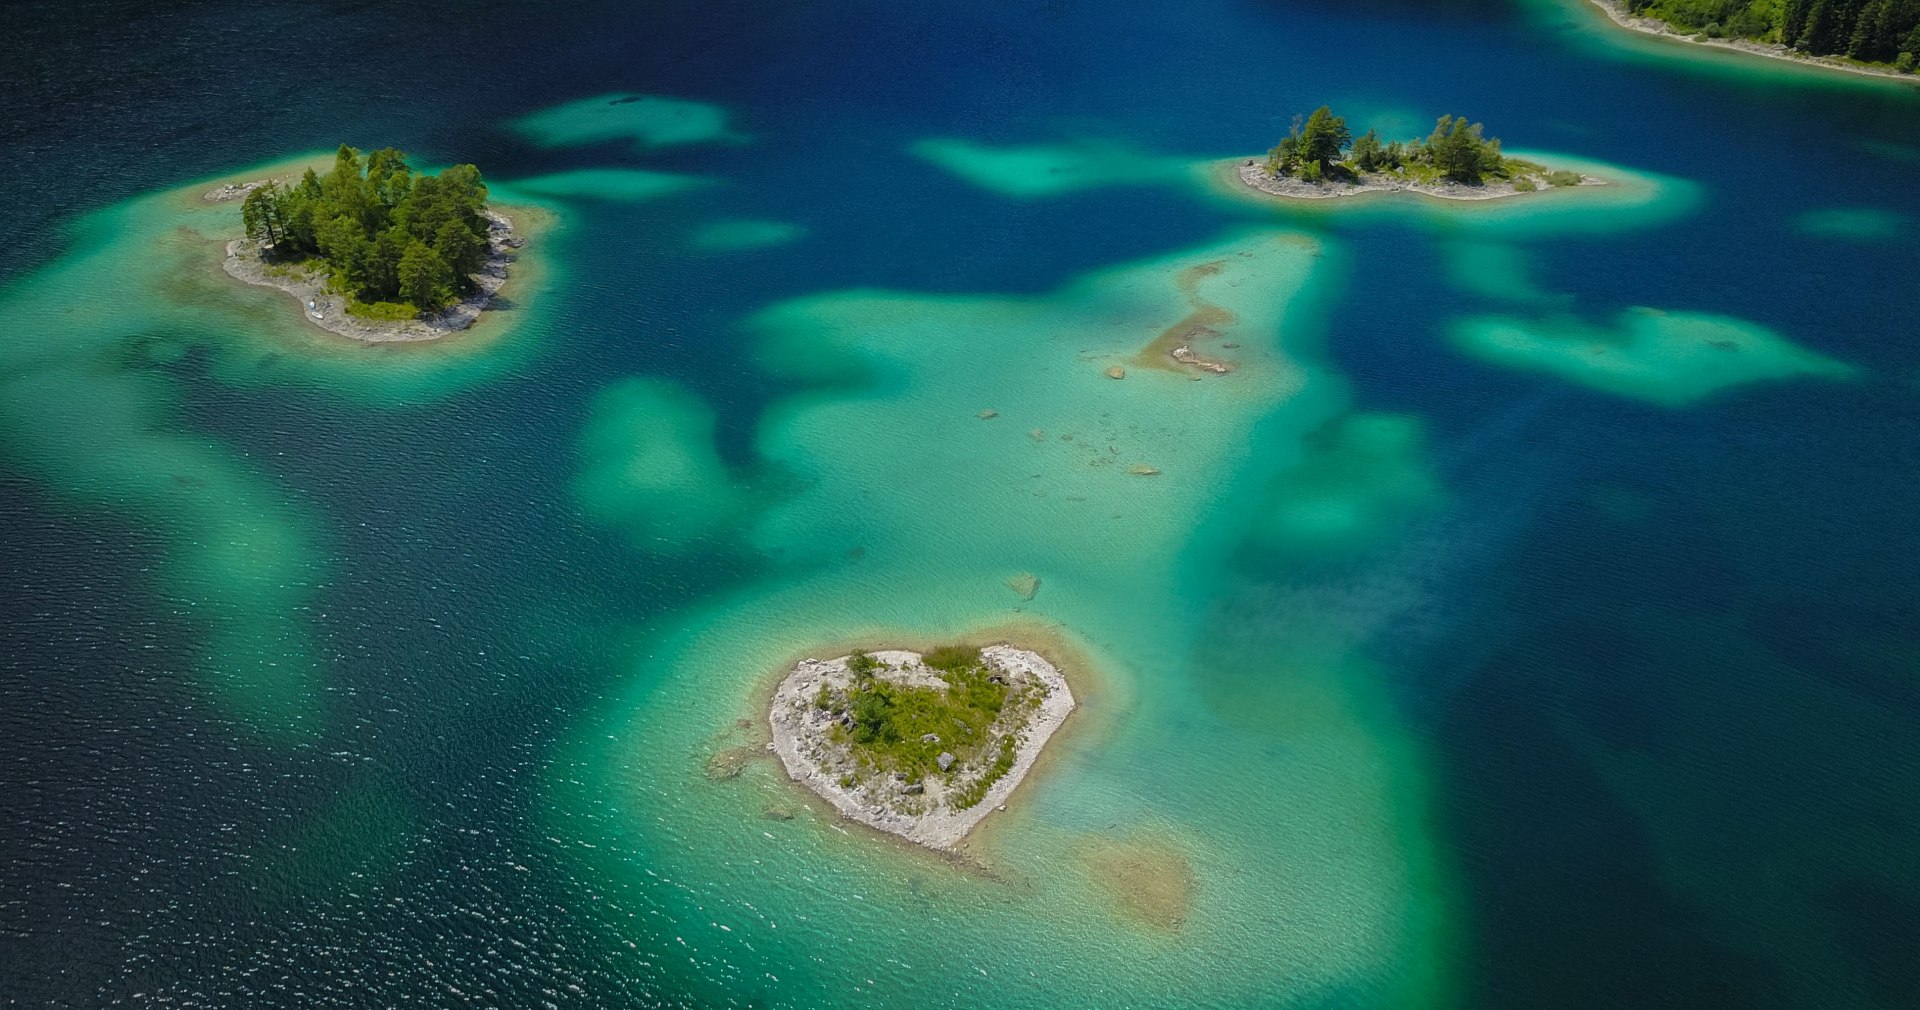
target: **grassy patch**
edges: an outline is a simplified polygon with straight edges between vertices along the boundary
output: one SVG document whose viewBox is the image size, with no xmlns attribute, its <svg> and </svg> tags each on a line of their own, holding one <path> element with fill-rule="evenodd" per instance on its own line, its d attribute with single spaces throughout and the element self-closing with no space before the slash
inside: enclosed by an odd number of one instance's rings
<svg viewBox="0 0 1920 1010">
<path fill-rule="evenodd" d="M 1010 703 L 1020 700 L 1000 678 L 981 662 L 977 647 L 952 646 L 930 651 L 922 661 L 945 686 L 909 686 L 876 676 L 880 663 L 860 652 L 848 661 L 855 678 L 845 691 L 824 690 L 814 701 L 819 708 L 850 717 L 851 726 L 835 727 L 835 737 L 849 743 L 854 757 L 864 772 L 902 773 L 911 784 L 931 774 L 954 774 L 973 765 L 983 750 L 991 727 Z M 947 772 L 942 773 L 937 762 L 942 751 L 954 754 L 955 762 Z"/>
<path fill-rule="evenodd" d="M 958 792 L 951 801 L 952 808 L 958 810 L 968 809 L 980 803 L 990 788 L 1012 770 L 1016 754 L 1012 738 L 1002 738 L 998 743 L 993 760 L 984 773 L 966 787 Z"/>
<path fill-rule="evenodd" d="M 1439 169 L 1431 165 L 1423 164 L 1410 164 L 1404 167 L 1404 178 L 1415 184 L 1428 185 L 1436 184 L 1445 181 L 1444 173 Z"/>
<path fill-rule="evenodd" d="M 936 647 L 923 656 L 922 663 L 929 668 L 952 673 L 965 671 L 980 667 L 982 663 L 981 655 L 979 647 L 957 645 Z"/>
</svg>

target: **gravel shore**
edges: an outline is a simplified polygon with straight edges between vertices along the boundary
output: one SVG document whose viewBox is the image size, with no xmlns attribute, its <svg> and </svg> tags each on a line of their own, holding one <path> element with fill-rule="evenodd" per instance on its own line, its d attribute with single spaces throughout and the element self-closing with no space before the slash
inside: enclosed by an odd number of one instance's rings
<svg viewBox="0 0 1920 1010">
<path fill-rule="evenodd" d="M 1317 200 L 1356 196 L 1371 193 L 1411 192 L 1440 199 L 1467 201 L 1481 201 L 1528 195 L 1535 192 L 1544 192 L 1554 187 L 1541 186 L 1538 190 L 1519 190 L 1509 181 L 1491 180 L 1479 185 L 1452 183 L 1424 184 L 1377 174 L 1365 176 L 1360 182 L 1331 181 L 1316 184 L 1268 172 L 1261 159 L 1245 159 L 1236 172 L 1245 185 L 1270 195 L 1290 199 Z M 1605 185 L 1602 180 L 1583 175 L 1579 186 Z"/>
<path fill-rule="evenodd" d="M 928 779 L 927 793 L 909 796 L 891 776 L 871 775 L 864 782 L 842 785 L 853 766 L 849 746 L 832 741 L 830 730 L 836 718 L 813 703 L 822 685 L 843 691 L 852 681 L 846 658 L 801 661 L 778 684 L 770 708 L 771 748 L 778 754 L 790 778 L 815 792 L 848 818 L 937 850 L 951 850 L 987 815 L 1003 806 L 1032 768 L 1042 748 L 1076 706 L 1064 674 L 1038 653 L 1000 643 L 980 650 L 984 664 L 1014 685 L 1044 691 L 1037 707 L 1011 729 L 1017 743 L 1012 769 L 989 788 L 981 802 L 964 809 L 952 809 L 942 801 L 959 783 L 944 784 Z M 919 653 L 891 649 L 871 654 L 890 669 L 878 675 L 903 684 L 933 686 L 938 677 L 921 665 Z"/>
</svg>

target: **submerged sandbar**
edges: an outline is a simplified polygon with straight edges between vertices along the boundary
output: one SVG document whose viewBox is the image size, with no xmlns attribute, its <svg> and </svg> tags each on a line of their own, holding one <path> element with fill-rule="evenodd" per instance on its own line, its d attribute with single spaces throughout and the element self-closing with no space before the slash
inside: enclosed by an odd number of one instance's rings
<svg viewBox="0 0 1920 1010">
<path fill-rule="evenodd" d="M 954 848 L 988 814 L 1002 807 L 1032 768 L 1042 749 L 1077 705 L 1063 673 L 1041 654 L 1002 643 L 984 648 L 946 647 L 924 654 L 903 650 L 856 652 L 833 660 L 802 659 L 776 687 L 769 713 L 773 747 L 791 779 L 807 787 L 848 818 L 939 851 Z"/>
</svg>

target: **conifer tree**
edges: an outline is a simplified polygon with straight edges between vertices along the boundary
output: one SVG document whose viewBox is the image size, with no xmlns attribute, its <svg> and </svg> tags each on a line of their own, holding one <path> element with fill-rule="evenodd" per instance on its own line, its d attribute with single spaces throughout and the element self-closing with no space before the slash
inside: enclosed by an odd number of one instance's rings
<svg viewBox="0 0 1920 1010">
<path fill-rule="evenodd" d="M 452 271 L 443 259 L 423 242 L 413 240 L 399 260 L 396 271 L 399 293 L 407 301 L 423 311 L 431 311 L 442 307 L 451 299 L 454 279 Z"/>
<path fill-rule="evenodd" d="M 277 246 L 285 229 L 276 184 L 270 181 L 249 193 L 243 204 L 242 211 L 245 233 L 249 239 L 258 242 L 264 237 L 268 245 Z"/>
<path fill-rule="evenodd" d="M 1375 130 L 1370 129 L 1352 143 L 1351 156 L 1355 166 L 1362 172 L 1372 172 L 1386 166 L 1386 151 Z"/>
<path fill-rule="evenodd" d="M 1322 171 L 1340 158 L 1343 150 L 1352 138 L 1343 118 L 1334 116 L 1328 106 L 1322 105 L 1310 115 L 1301 133 L 1299 144 L 1301 159 L 1318 163 Z"/>
<path fill-rule="evenodd" d="M 250 236 L 264 236 L 283 253 L 318 258 L 340 284 L 362 303 L 402 301 L 422 310 L 438 309 L 474 285 L 470 276 L 484 267 L 487 255 L 486 186 L 472 165 L 453 166 L 437 176 L 415 174 L 402 152 L 387 147 L 367 155 L 342 144 L 329 171 L 323 176 L 309 169 L 291 189 L 267 186 L 253 192 L 243 206 L 243 220 Z"/>
</svg>

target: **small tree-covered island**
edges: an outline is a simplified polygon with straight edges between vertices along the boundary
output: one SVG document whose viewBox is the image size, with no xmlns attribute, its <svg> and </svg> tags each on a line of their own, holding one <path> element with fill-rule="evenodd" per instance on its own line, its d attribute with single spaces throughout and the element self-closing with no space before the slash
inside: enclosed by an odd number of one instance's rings
<svg viewBox="0 0 1920 1010">
<path fill-rule="evenodd" d="M 414 171 L 402 153 L 389 147 L 366 154 L 343 144 L 324 176 L 309 167 L 298 180 L 267 180 L 223 187 L 206 195 L 212 201 L 241 199 L 245 237 L 228 243 L 224 269 L 239 280 L 289 291 L 313 323 L 340 335 L 371 342 L 428 340 L 467 328 L 488 308 L 505 282 L 514 251 L 524 245 L 508 216 L 489 207 L 487 188 L 474 165 L 456 165 L 434 175 Z"/>
<path fill-rule="evenodd" d="M 1000 643 L 989 647 L 946 646 L 921 654 L 905 650 L 857 651 L 835 660 L 801 660 L 778 684 L 770 708 L 771 744 L 791 778 L 819 795 L 846 817 L 939 851 L 953 848 L 989 813 L 1000 808 L 1031 768 L 1042 748 L 1076 706 L 1073 695 L 1061 671 L 1040 654 Z"/>
<path fill-rule="evenodd" d="M 1385 142 L 1372 129 L 1355 139 L 1343 119 L 1324 105 L 1307 117 L 1296 116 L 1290 132 L 1262 159 L 1246 159 L 1237 172 L 1245 184 L 1273 196 L 1296 199 L 1319 199 L 1377 192 L 1414 192 L 1446 199 L 1479 200 L 1515 196 L 1551 188 L 1602 184 L 1600 180 L 1569 170 L 1555 170 L 1539 164 L 1503 155 L 1499 139 L 1485 136 L 1483 127 L 1462 117 L 1442 116 L 1426 139 Z"/>
</svg>

